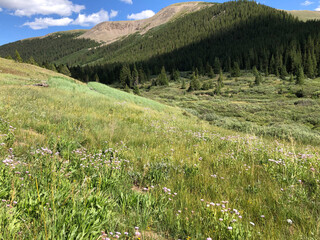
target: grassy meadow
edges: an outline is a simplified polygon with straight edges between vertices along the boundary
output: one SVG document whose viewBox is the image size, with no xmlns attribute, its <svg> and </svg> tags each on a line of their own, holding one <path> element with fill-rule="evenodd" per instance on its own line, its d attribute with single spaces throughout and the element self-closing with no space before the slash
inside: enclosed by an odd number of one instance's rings
<svg viewBox="0 0 320 240">
<path fill-rule="evenodd" d="M 217 98 L 204 95 L 186 94 L 178 88 L 167 90 L 158 87 L 141 93 L 146 96 L 159 90 L 159 100 L 174 106 L 168 106 L 158 102 L 130 94 L 96 83 L 84 84 L 33 66 L 0 59 L 0 161 L 0 239 L 206 239 L 320 239 L 320 233 L 320 181 L 320 163 L 319 146 L 293 140 L 287 141 L 276 138 L 264 138 L 252 132 L 248 134 L 215 126 L 189 113 L 196 110 L 197 100 L 206 107 L 209 101 L 219 103 Z M 221 103 L 253 109 L 254 104 L 248 104 L 239 93 L 239 99 L 235 95 L 231 101 L 221 97 Z M 266 102 L 261 96 L 257 109 L 268 104 L 271 110 L 275 101 Z M 33 86 L 45 81 L 50 87 Z M 189 110 L 180 109 L 190 100 Z M 165 94 L 172 97 L 165 100 Z"/>
<path fill-rule="evenodd" d="M 150 87 L 149 83 L 145 84 L 140 90 L 142 96 L 156 100 L 165 104 L 179 107 L 192 114 L 217 126 L 233 130 L 254 134 L 260 136 L 290 140 L 291 139 L 308 144 L 320 144 L 320 79 L 306 79 L 303 85 L 299 85 L 295 84 L 295 78 L 291 83 L 288 76 L 284 81 L 273 75 L 267 77 L 263 77 L 262 83 L 258 86 L 254 84 L 255 78 L 253 74 L 249 72 L 243 72 L 241 77 L 236 78 L 230 77 L 228 73 L 224 73 L 224 85 L 219 96 L 214 94 L 214 89 L 189 92 L 185 89 L 181 89 L 181 82 L 170 82 L 170 87 Z M 202 84 L 212 81 L 216 86 L 218 75 L 213 80 L 206 77 L 199 77 Z M 181 73 L 186 82 L 187 89 L 190 73 Z M 302 92 L 303 96 L 296 97 L 298 92 Z"/>
</svg>

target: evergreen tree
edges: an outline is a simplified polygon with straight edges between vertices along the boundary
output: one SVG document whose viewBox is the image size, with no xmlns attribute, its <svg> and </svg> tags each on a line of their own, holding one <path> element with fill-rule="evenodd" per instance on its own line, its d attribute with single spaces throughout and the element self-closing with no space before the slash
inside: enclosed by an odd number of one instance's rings
<svg viewBox="0 0 320 240">
<path fill-rule="evenodd" d="M 173 80 L 177 82 L 178 80 L 179 82 L 180 76 L 180 71 L 178 70 L 174 70 L 173 75 Z"/>
<path fill-rule="evenodd" d="M 148 81 L 147 77 L 145 73 L 141 67 L 139 70 L 139 82 L 142 84 Z"/>
<path fill-rule="evenodd" d="M 186 89 L 186 83 L 184 78 L 182 81 L 181 89 Z"/>
<path fill-rule="evenodd" d="M 215 74 L 219 74 L 221 67 L 220 61 L 218 57 L 216 57 L 214 61 L 213 69 Z"/>
<path fill-rule="evenodd" d="M 16 62 L 22 63 L 23 61 L 23 60 L 20 55 L 18 51 L 16 49 L 15 54 L 15 58 Z"/>
<path fill-rule="evenodd" d="M 38 66 L 36 65 L 38 65 L 32 56 L 31 56 L 27 62 L 28 63 L 34 65 Z"/>
<path fill-rule="evenodd" d="M 67 76 L 71 76 L 71 74 L 69 68 L 65 65 L 59 65 L 57 70 L 58 72 Z M 48 67 L 53 69 L 53 67 L 51 66 Z"/>
<path fill-rule="evenodd" d="M 100 80 L 100 79 L 97 73 L 96 72 L 94 78 L 96 83 L 97 81 L 99 84 Z"/>
<path fill-rule="evenodd" d="M 255 77 L 255 79 L 254 84 L 257 85 L 257 86 L 261 84 L 262 80 L 262 76 L 259 72 Z"/>
<path fill-rule="evenodd" d="M 135 86 L 139 84 L 139 74 L 137 70 L 136 65 L 134 64 L 132 72 L 132 78 L 134 87 Z"/>
<path fill-rule="evenodd" d="M 294 82 L 294 78 L 293 74 L 290 74 L 290 79 L 289 80 L 291 83 Z"/>
<path fill-rule="evenodd" d="M 132 87 L 132 79 L 130 69 L 127 65 L 123 65 L 120 71 L 120 77 L 119 75 L 120 81 L 120 83 L 123 88 L 128 87 Z"/>
<path fill-rule="evenodd" d="M 10 60 L 14 59 L 10 56 L 12 55 L 8 55 L 7 54 L 6 59 Z"/>
<path fill-rule="evenodd" d="M 191 79 L 189 89 L 188 87 L 188 91 L 193 91 L 202 89 L 201 88 L 201 84 L 198 78 L 197 77 L 195 72 L 193 72 Z"/>
<path fill-rule="evenodd" d="M 164 86 L 168 86 L 169 84 L 168 79 L 164 65 L 161 70 L 161 72 L 158 76 L 157 81 L 157 85 Z"/>
<path fill-rule="evenodd" d="M 133 93 L 137 95 L 141 95 L 140 94 L 139 86 L 137 85 L 135 85 L 133 89 Z"/>
<path fill-rule="evenodd" d="M 286 80 L 287 75 L 288 75 L 285 65 L 284 64 L 281 68 L 280 77 L 282 80 Z"/>
<path fill-rule="evenodd" d="M 224 79 L 224 75 L 223 74 L 222 69 L 220 69 L 219 77 L 217 81 L 217 83 L 220 87 L 220 90 L 223 86 L 224 88 L 224 82 L 223 84 Z"/>
<path fill-rule="evenodd" d="M 258 76 L 259 74 L 258 70 L 257 70 L 256 66 L 253 66 L 252 71 L 252 72 L 254 76 Z"/>
<path fill-rule="evenodd" d="M 232 77 L 240 77 L 241 73 L 240 72 L 240 68 L 238 62 L 234 62 L 233 68 L 231 74 Z"/>
<path fill-rule="evenodd" d="M 304 74 L 304 72 L 302 66 L 300 66 L 298 70 L 298 74 L 296 80 L 296 84 L 298 85 L 302 85 L 304 82 L 304 77 L 305 79 Z"/>
</svg>

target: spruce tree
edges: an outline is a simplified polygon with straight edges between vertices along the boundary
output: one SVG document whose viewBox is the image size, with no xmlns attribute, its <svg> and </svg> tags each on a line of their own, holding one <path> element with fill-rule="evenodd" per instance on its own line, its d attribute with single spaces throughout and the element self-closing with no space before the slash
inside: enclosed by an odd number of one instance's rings
<svg viewBox="0 0 320 240">
<path fill-rule="evenodd" d="M 304 72 L 302 67 L 301 65 L 298 69 L 298 72 L 296 80 L 296 84 L 298 85 L 302 85 L 304 82 L 304 77 L 305 79 L 304 74 Z"/>
<path fill-rule="evenodd" d="M 15 60 L 20 63 L 24 62 L 23 61 L 23 60 L 20 55 L 18 51 L 16 49 L 15 54 Z"/>
<path fill-rule="evenodd" d="M 100 80 L 100 79 L 97 73 L 96 72 L 94 78 L 96 83 L 97 81 L 99 84 Z"/>
<path fill-rule="evenodd" d="M 134 64 L 132 72 L 132 78 L 134 87 L 135 86 L 139 84 L 139 74 L 137 70 L 136 65 Z"/>
<path fill-rule="evenodd" d="M 173 73 L 173 80 L 177 82 L 178 80 L 179 82 L 180 76 L 180 71 L 179 70 L 175 70 Z"/>
<path fill-rule="evenodd" d="M 193 91 L 202 89 L 201 88 L 201 84 L 198 78 L 197 77 L 195 72 L 193 72 L 191 79 L 189 89 L 188 87 L 188 91 Z"/>
<path fill-rule="evenodd" d="M 241 73 L 240 72 L 240 68 L 238 63 L 236 62 L 234 62 L 233 68 L 231 74 L 232 77 L 240 77 Z"/>
<path fill-rule="evenodd" d="M 157 81 L 157 85 L 164 86 L 168 86 L 169 84 L 168 79 L 164 65 L 161 70 L 161 72 L 158 76 Z"/>
<path fill-rule="evenodd" d="M 215 74 L 219 74 L 220 68 L 221 70 L 221 66 L 219 58 L 216 57 L 214 61 L 213 69 Z"/>
<path fill-rule="evenodd" d="M 186 89 L 186 83 L 184 78 L 182 81 L 181 89 Z"/>
<path fill-rule="evenodd" d="M 139 86 L 137 85 L 135 85 L 133 89 L 133 93 L 137 95 L 141 95 L 140 94 Z"/>
</svg>

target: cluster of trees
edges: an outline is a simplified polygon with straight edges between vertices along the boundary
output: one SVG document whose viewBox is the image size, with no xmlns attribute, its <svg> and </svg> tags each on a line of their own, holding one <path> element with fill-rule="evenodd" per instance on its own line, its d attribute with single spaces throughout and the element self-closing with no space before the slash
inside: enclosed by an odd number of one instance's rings
<svg viewBox="0 0 320 240">
<path fill-rule="evenodd" d="M 67 65 L 63 64 L 58 65 L 51 63 L 47 62 L 43 62 L 42 64 L 37 63 L 33 57 L 31 55 L 25 62 L 23 59 L 17 49 L 15 52 L 14 59 L 13 59 L 11 55 L 8 55 L 6 58 L 10 60 L 14 60 L 17 62 L 22 63 L 24 62 L 30 64 L 44 68 L 45 68 L 52 71 L 58 72 L 67 76 L 71 76 L 71 73 Z"/>
<path fill-rule="evenodd" d="M 100 45 L 100 44 L 94 41 L 88 39 L 78 38 L 77 37 L 84 33 L 82 30 L 77 32 L 65 32 L 55 33 L 50 35 L 43 38 L 36 38 L 23 40 L 12 43 L 7 44 L 0 47 L 0 56 L 4 57 L 9 56 L 14 56 L 16 50 L 18 51 L 23 59 L 28 59 L 31 55 L 37 63 L 43 62 L 47 62 L 59 64 L 62 63 L 72 65 L 80 64 L 82 62 L 79 58 L 79 51 L 82 53 L 94 48 Z"/>
</svg>

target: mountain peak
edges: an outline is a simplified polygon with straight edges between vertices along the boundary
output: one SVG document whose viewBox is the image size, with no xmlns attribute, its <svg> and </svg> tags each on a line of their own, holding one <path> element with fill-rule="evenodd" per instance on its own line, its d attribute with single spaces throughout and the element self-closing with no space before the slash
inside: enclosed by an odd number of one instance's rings
<svg viewBox="0 0 320 240">
<path fill-rule="evenodd" d="M 103 42 L 108 44 L 120 39 L 121 38 L 138 32 L 142 35 L 151 29 L 166 23 L 183 15 L 197 11 L 205 7 L 212 6 L 212 3 L 202 2 L 185 2 L 183 3 L 177 3 L 164 8 L 151 18 L 141 20 L 121 21 L 110 21 L 101 23 L 97 25 L 87 32 L 80 36 L 80 38 L 86 38 L 94 40 L 99 42 Z"/>
</svg>

